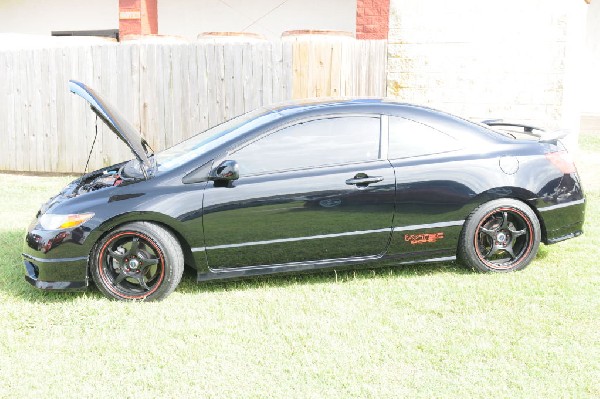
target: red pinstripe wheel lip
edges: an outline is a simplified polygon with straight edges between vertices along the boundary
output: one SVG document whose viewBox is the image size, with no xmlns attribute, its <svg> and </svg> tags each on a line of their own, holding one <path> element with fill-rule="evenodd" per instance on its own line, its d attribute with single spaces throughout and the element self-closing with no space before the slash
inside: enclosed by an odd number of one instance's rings
<svg viewBox="0 0 600 399">
<path fill-rule="evenodd" d="M 123 231 L 109 239 L 101 248 L 99 258 L 99 274 L 102 280 L 104 281 L 107 288 L 116 295 L 126 299 L 142 299 L 154 293 L 160 286 L 164 278 L 165 272 L 163 252 L 155 242 L 148 236 L 138 232 L 130 231 Z M 158 282 L 154 284 L 153 288 L 147 292 L 146 292 L 141 295 L 126 295 L 113 288 L 109 278 L 105 275 L 103 266 L 105 249 L 113 242 L 117 239 L 127 235 L 133 235 L 143 239 L 151 245 L 158 255 L 159 257 L 161 268 L 161 273 Z"/>
<path fill-rule="evenodd" d="M 523 212 L 516 208 L 510 207 L 500 207 L 502 208 L 497 208 L 489 212 L 482 218 L 476 229 L 474 237 L 474 248 L 479 259 L 487 266 L 496 270 L 506 270 L 512 268 L 528 256 L 533 247 L 534 233 L 530 218 Z M 478 239 L 480 231 L 482 225 L 493 213 L 508 211 L 518 214 L 524 221 L 527 225 L 529 237 L 529 242 L 526 251 L 517 259 L 509 263 L 504 266 L 495 264 L 486 260 L 479 251 Z"/>
</svg>

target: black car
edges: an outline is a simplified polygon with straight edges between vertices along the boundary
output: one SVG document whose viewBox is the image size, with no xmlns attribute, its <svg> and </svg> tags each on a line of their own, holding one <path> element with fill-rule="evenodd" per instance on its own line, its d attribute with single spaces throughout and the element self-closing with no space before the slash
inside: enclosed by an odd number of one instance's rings
<svg viewBox="0 0 600 399">
<path fill-rule="evenodd" d="M 147 144 L 127 121 L 94 91 L 80 82 L 70 81 L 70 90 L 88 101 L 93 111 L 132 149 L 135 159 L 83 175 L 42 206 L 28 230 L 23 254 L 27 281 L 41 289 L 81 289 L 90 285 L 90 277 L 104 294 L 112 298 L 158 300 L 170 294 L 180 281 L 185 263 L 196 270 L 199 281 L 331 268 L 374 266 L 374 261 L 391 260 L 398 264 L 459 260 L 477 271 L 509 272 L 525 268 L 536 255 L 540 242 L 550 244 L 582 234 L 585 201 L 577 171 L 558 135 L 523 126 L 496 121 L 479 124 L 424 107 L 381 100 L 365 99 L 289 103 L 261 108 L 223 123 L 155 155 L 150 153 Z M 512 129 L 504 132 L 490 125 Z"/>
</svg>

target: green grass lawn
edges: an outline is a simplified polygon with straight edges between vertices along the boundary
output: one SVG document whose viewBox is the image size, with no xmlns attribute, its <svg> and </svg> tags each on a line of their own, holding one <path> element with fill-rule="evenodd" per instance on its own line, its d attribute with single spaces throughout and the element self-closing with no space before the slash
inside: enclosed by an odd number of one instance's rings
<svg viewBox="0 0 600 399">
<path fill-rule="evenodd" d="M 272 277 L 245 281 L 197 285 L 193 273 L 186 274 L 180 287 L 162 303 L 124 303 L 109 301 L 94 290 L 82 293 L 52 293 L 35 290 L 24 281 L 20 254 L 24 230 L 40 204 L 72 179 L 64 177 L 0 176 L 0 398 L 81 397 L 122 397 L 331 398 L 365 397 L 382 398 L 414 397 L 501 398 L 583 398 L 600 396 L 600 209 L 599 148 L 597 139 L 584 138 L 579 167 L 589 200 L 584 236 L 548 247 L 542 246 L 537 258 L 526 270 L 512 274 L 477 274 L 451 263 L 289 277 Z"/>
</svg>

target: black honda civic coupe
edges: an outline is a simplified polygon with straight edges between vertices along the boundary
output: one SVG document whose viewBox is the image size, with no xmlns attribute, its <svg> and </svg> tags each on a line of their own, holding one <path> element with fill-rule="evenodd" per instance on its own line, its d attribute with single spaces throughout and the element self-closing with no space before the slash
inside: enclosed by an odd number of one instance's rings
<svg viewBox="0 0 600 399">
<path fill-rule="evenodd" d="M 125 300 L 159 300 L 170 294 L 180 282 L 185 264 L 196 270 L 198 282 L 276 273 L 357 267 L 410 263 L 459 260 L 474 271 L 505 272 L 524 269 L 536 255 L 540 242 L 551 244 L 582 234 L 585 200 L 577 171 L 560 139 L 564 136 L 528 126 L 496 121 L 476 123 L 425 107 L 371 99 L 333 100 L 322 102 L 296 102 L 264 107 L 225 122 L 155 155 L 133 127 L 95 91 L 80 82 L 70 81 L 70 90 L 88 101 L 93 111 L 130 147 L 135 157 L 130 161 L 85 174 L 41 206 L 26 235 L 23 256 L 27 281 L 40 289 L 85 289 L 92 281 L 108 297 Z"/>
</svg>

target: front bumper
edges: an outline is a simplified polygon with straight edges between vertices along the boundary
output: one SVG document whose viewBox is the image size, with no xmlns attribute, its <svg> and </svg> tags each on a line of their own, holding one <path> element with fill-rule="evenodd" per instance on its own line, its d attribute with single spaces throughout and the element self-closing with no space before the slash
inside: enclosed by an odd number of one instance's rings
<svg viewBox="0 0 600 399">
<path fill-rule="evenodd" d="M 89 285 L 88 266 L 89 249 L 83 243 L 87 232 L 83 231 L 80 227 L 68 230 L 48 231 L 42 229 L 34 222 L 30 227 L 25 238 L 25 242 L 22 255 L 25 269 L 25 280 L 37 288 L 48 290 L 79 290 L 84 289 Z"/>
<path fill-rule="evenodd" d="M 26 271 L 25 280 L 35 287 L 40 289 L 49 290 L 82 290 L 87 288 L 89 284 L 87 273 L 87 257 L 78 258 L 48 259 L 37 258 L 27 254 L 22 254 Z"/>
</svg>

